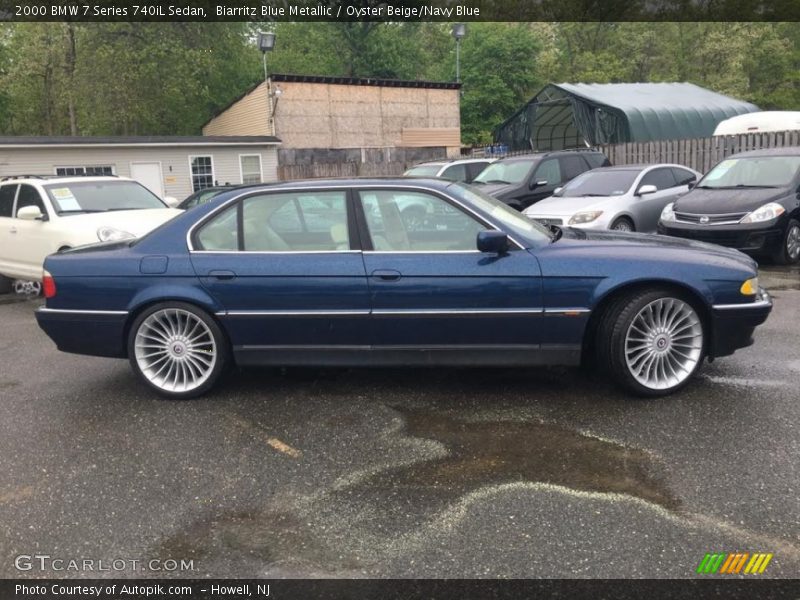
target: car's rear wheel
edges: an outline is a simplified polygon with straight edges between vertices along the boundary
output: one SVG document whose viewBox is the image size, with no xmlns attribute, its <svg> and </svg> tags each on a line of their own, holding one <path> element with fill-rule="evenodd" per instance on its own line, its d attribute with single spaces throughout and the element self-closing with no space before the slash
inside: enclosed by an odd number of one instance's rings
<svg viewBox="0 0 800 600">
<path fill-rule="evenodd" d="M 225 336 L 217 324 L 207 313 L 188 303 L 170 302 L 152 306 L 137 317 L 131 327 L 128 339 L 128 356 L 134 371 L 153 389 L 163 396 L 173 399 L 186 399 L 198 396 L 209 390 L 220 377 L 228 360 L 229 351 Z"/>
<path fill-rule="evenodd" d="M 613 222 L 610 229 L 616 231 L 631 232 L 635 231 L 635 227 L 633 223 L 629 218 L 625 217 L 620 217 Z"/>
<path fill-rule="evenodd" d="M 793 219 L 789 221 L 780 249 L 773 257 L 776 262 L 782 265 L 794 264 L 800 261 L 800 222 Z"/>
<path fill-rule="evenodd" d="M 667 290 L 654 290 L 629 295 L 614 302 L 604 316 L 599 328 L 596 343 L 600 365 L 606 367 L 618 384 L 637 395 L 655 397 L 675 392 L 686 384 L 697 371 L 702 363 L 705 347 L 705 333 L 702 319 L 698 311 L 688 299 L 675 292 Z"/>
</svg>

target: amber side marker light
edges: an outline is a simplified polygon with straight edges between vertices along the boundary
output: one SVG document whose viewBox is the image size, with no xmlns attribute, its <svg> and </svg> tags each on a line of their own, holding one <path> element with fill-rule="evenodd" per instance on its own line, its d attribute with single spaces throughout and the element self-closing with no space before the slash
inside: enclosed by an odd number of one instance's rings
<svg viewBox="0 0 800 600">
<path fill-rule="evenodd" d="M 42 282 L 42 288 L 44 296 L 47 299 L 54 297 L 56 294 L 56 286 L 55 281 L 50 272 L 44 271 Z"/>
<path fill-rule="evenodd" d="M 753 296 L 757 294 L 759 288 L 758 277 L 754 277 L 745 281 L 740 288 L 740 294 L 747 296 Z"/>
</svg>

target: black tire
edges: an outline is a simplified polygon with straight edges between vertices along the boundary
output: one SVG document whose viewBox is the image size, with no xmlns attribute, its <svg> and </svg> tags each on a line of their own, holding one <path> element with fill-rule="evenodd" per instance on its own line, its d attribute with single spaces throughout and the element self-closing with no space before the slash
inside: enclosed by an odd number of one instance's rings
<svg viewBox="0 0 800 600">
<path fill-rule="evenodd" d="M 0 275 L 0 294 L 8 294 L 12 292 L 13 286 L 13 280 L 7 277 Z"/>
<path fill-rule="evenodd" d="M 621 296 L 613 301 L 605 310 L 599 322 L 594 340 L 597 366 L 611 375 L 615 382 L 624 389 L 640 397 L 659 397 L 674 393 L 684 387 L 694 376 L 704 361 L 706 351 L 707 329 L 701 312 L 694 301 L 675 291 L 664 289 L 655 289 L 646 291 L 635 292 Z M 702 334 L 700 358 L 685 378 L 677 384 L 663 389 L 657 389 L 645 386 L 636 379 L 627 364 L 625 353 L 625 340 L 632 323 L 638 314 L 651 303 L 660 299 L 670 299 L 677 300 L 689 306 L 699 321 Z"/>
<path fill-rule="evenodd" d="M 796 264 L 800 259 L 800 252 L 791 252 L 790 247 L 793 241 L 793 236 L 800 236 L 800 222 L 792 218 L 788 223 L 783 237 L 780 249 L 773 255 L 773 259 L 777 264 L 786 265 Z M 796 244 L 796 237 L 794 241 Z"/>
<path fill-rule="evenodd" d="M 214 319 L 206 312 L 194 305 L 182 302 L 164 302 L 149 307 L 136 317 L 129 330 L 127 342 L 127 352 L 132 369 L 148 387 L 167 399 L 182 400 L 199 397 L 212 388 L 217 382 L 230 362 L 230 347 L 226 336 Z M 215 355 L 210 368 L 200 377 L 202 381 L 196 386 L 186 390 L 167 389 L 158 385 L 144 372 L 137 356 L 136 341 L 141 329 L 142 333 L 148 332 L 148 327 L 142 325 L 153 315 L 161 316 L 166 314 L 162 311 L 171 311 L 176 315 L 183 315 L 189 321 L 188 313 L 204 324 L 207 329 L 207 338 L 214 341 L 212 348 Z M 189 350 L 185 346 L 179 359 L 188 360 Z M 179 340 L 173 339 L 163 342 L 167 347 Z M 210 359 L 211 351 L 203 350 L 203 357 Z M 206 333 L 201 327 L 201 332 Z"/>
<path fill-rule="evenodd" d="M 631 219 L 624 217 L 619 217 L 611 224 L 610 229 L 617 231 L 625 231 L 634 232 L 636 231 L 635 226 Z"/>
</svg>

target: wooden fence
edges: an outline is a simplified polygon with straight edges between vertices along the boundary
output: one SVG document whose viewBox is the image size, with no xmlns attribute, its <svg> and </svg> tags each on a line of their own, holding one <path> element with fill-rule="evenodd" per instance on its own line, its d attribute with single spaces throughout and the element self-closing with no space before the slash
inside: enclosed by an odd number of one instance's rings
<svg viewBox="0 0 800 600">
<path fill-rule="evenodd" d="M 614 165 L 635 164 L 673 163 L 690 167 L 702 173 L 706 172 L 722 159 L 735 153 L 749 150 L 790 146 L 800 146 L 800 131 L 758 133 L 730 136 L 718 136 L 706 138 L 644 142 L 603 145 L 599 147 Z"/>
<path fill-rule="evenodd" d="M 365 163 L 349 162 L 284 165 L 278 165 L 278 177 L 280 181 L 288 181 L 301 179 L 320 178 L 354 177 L 361 176 L 375 177 L 386 176 L 400 176 L 410 165 L 400 162 Z"/>
</svg>

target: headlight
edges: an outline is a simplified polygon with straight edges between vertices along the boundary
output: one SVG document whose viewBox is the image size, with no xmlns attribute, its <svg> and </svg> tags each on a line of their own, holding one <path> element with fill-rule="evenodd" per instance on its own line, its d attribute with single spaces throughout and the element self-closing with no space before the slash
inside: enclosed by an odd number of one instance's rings
<svg viewBox="0 0 800 600">
<path fill-rule="evenodd" d="M 582 224 L 591 222 L 595 220 L 604 213 L 601 211 L 589 211 L 585 212 L 579 212 L 572 216 L 568 222 L 569 225 Z"/>
<path fill-rule="evenodd" d="M 770 202 L 753 211 L 741 219 L 740 223 L 756 223 L 769 221 L 775 219 L 785 212 L 784 207 L 777 203 Z"/>
<path fill-rule="evenodd" d="M 97 236 L 99 240 L 104 242 L 109 241 L 119 241 L 137 237 L 129 232 L 106 226 L 97 229 Z"/>
<path fill-rule="evenodd" d="M 758 277 L 754 277 L 745 281 L 740 288 L 740 294 L 747 296 L 753 296 L 758 293 L 759 287 Z"/>
<path fill-rule="evenodd" d="M 674 203 L 668 203 L 664 208 L 660 216 L 660 220 L 668 222 L 672 221 L 676 221 L 674 210 Z"/>
</svg>

